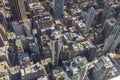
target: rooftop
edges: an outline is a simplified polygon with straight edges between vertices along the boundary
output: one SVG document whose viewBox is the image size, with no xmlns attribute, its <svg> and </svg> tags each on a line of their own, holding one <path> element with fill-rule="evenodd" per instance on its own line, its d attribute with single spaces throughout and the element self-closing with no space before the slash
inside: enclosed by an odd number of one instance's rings
<svg viewBox="0 0 120 80">
<path fill-rule="evenodd" d="M 36 2 L 38 3 L 30 3 L 29 6 L 31 9 L 34 8 L 39 8 L 37 9 L 41 8 L 39 9 L 44 9 L 44 8 L 40 2 Z"/>
<path fill-rule="evenodd" d="M 6 66 L 7 66 L 7 62 L 5 61 L 1 62 L 0 63 L 0 74 L 2 72 L 6 72 L 7 71 Z"/>
<path fill-rule="evenodd" d="M 11 73 L 14 74 L 21 72 L 20 71 L 19 67 L 17 66 L 11 68 Z"/>
<path fill-rule="evenodd" d="M 73 80 L 75 80 L 82 79 L 85 74 L 86 74 L 86 70 L 85 72 L 86 67 L 81 67 L 87 64 L 87 59 L 84 57 L 79 57 L 81 56 L 77 57 L 76 57 L 71 60 L 67 61 L 65 61 L 63 62 L 65 70 L 66 71 L 69 78 Z"/>
<path fill-rule="evenodd" d="M 64 70 L 60 68 L 56 69 L 55 68 L 52 72 L 53 76 L 54 76 L 55 80 L 63 79 L 64 80 L 69 80 L 68 76 L 67 76 L 66 72 L 62 71 Z"/>
<path fill-rule="evenodd" d="M 6 79 L 10 80 L 9 79 L 7 68 L 7 62 L 5 60 L 4 62 L 0 62 L 0 80 L 3 80 L 5 76 L 5 80 Z"/>
<path fill-rule="evenodd" d="M 63 35 L 67 43 L 74 43 L 82 41 L 84 38 L 82 35 L 79 35 L 75 33 L 68 33 L 70 32 L 66 33 Z"/>
<path fill-rule="evenodd" d="M 62 34 L 58 31 L 54 31 L 51 35 L 51 39 L 54 40 L 59 40 L 62 36 Z"/>
<path fill-rule="evenodd" d="M 108 57 L 102 56 L 104 57 L 101 57 L 97 64 L 101 66 L 98 67 L 104 67 L 106 69 L 114 66 L 110 59 Z"/>
<path fill-rule="evenodd" d="M 45 76 L 46 74 L 46 72 L 43 65 L 38 63 L 31 65 L 23 69 L 21 69 L 21 74 L 23 78 L 24 79 L 25 79 L 29 80 L 38 78 L 42 76 Z M 26 78 L 26 76 L 27 76 L 27 77 Z"/>
</svg>

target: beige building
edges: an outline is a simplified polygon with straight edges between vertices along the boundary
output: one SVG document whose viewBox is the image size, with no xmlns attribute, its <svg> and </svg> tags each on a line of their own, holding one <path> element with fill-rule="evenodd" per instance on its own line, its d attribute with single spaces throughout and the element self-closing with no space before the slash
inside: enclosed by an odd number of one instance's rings
<svg viewBox="0 0 120 80">
<path fill-rule="evenodd" d="M 4 62 L 0 62 L 0 80 L 10 80 L 9 74 L 8 71 L 8 66 L 6 61 L 2 61 Z"/>
</svg>

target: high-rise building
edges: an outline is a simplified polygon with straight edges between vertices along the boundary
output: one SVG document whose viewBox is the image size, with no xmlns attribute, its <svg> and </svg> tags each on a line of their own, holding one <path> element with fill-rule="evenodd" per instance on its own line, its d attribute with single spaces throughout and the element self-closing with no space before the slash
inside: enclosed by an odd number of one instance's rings
<svg viewBox="0 0 120 80">
<path fill-rule="evenodd" d="M 62 43 L 62 38 L 61 40 L 62 36 L 61 37 L 62 34 L 58 31 L 56 31 L 52 33 L 51 36 L 51 45 L 52 59 L 52 63 L 54 67 L 58 67 L 59 57 L 61 51 Z"/>
<path fill-rule="evenodd" d="M 102 14 L 102 18 L 101 16 L 103 22 L 105 22 L 107 18 L 109 18 L 111 11 L 111 5 L 106 5 L 104 8 L 104 10 Z"/>
<path fill-rule="evenodd" d="M 4 9 L 0 8 L 0 23 L 5 26 L 7 25 L 7 20 L 6 22 L 5 15 L 6 15 L 4 11 Z"/>
<path fill-rule="evenodd" d="M 39 62 L 40 62 L 40 55 L 39 46 L 37 42 L 37 39 L 34 37 L 28 37 L 28 39 L 29 43 L 28 41 L 29 44 L 31 56 L 31 58 L 34 63 Z"/>
<path fill-rule="evenodd" d="M 8 0 L 9 2 L 9 3 L 13 17 L 13 20 L 26 22 L 27 21 L 27 17 L 24 3 L 24 0 Z"/>
<path fill-rule="evenodd" d="M 52 18 L 48 12 L 45 12 L 39 15 L 39 20 L 41 27 L 41 29 L 47 29 L 51 28 L 52 24 Z"/>
<path fill-rule="evenodd" d="M 9 63 L 8 53 L 8 49 L 9 47 L 8 42 L 7 33 L 3 25 L 0 24 L 0 61 L 4 61 L 5 60 Z M 1 79 L 1 78 L 0 77 L 0 79 Z"/>
<path fill-rule="evenodd" d="M 111 52 L 115 50 L 117 46 L 120 42 L 120 21 L 119 21 L 113 26 L 113 30 L 112 28 L 110 34 L 108 37 L 105 42 L 104 49 L 103 47 L 103 52 Z"/>
<path fill-rule="evenodd" d="M 91 27 L 94 20 L 95 14 L 95 9 L 94 8 L 90 8 L 88 11 L 88 14 L 86 18 L 85 24 L 84 33 L 87 33 L 88 32 L 90 27 Z"/>
<path fill-rule="evenodd" d="M 0 47 L 1 47 L 5 46 L 5 41 L 7 41 L 7 37 L 6 32 L 4 27 L 0 24 Z"/>
<path fill-rule="evenodd" d="M 65 0 L 54 0 L 54 18 L 57 19 L 62 19 L 63 13 L 64 1 Z"/>
<path fill-rule="evenodd" d="M 109 38 L 107 37 L 111 34 L 110 33 L 114 26 L 116 22 L 116 19 L 112 18 L 111 19 L 107 19 L 104 26 L 103 31 L 103 37 L 104 39 Z"/>
<path fill-rule="evenodd" d="M 115 80 L 119 80 L 119 78 L 116 78 L 119 76 L 116 76 L 120 74 L 118 70 L 112 62 L 109 57 L 108 57 L 103 56 L 99 58 L 97 63 L 93 64 L 96 66 L 93 68 L 93 72 L 92 70 L 91 74 L 93 78 L 93 80 Z M 113 78 L 114 78 L 115 79 L 113 79 Z"/>
</svg>

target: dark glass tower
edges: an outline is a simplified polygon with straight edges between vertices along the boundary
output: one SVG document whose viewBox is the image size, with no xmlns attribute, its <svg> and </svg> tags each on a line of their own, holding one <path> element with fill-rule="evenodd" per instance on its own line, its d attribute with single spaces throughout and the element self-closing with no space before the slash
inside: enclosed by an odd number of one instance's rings
<svg viewBox="0 0 120 80">
<path fill-rule="evenodd" d="M 106 52 L 113 52 L 116 48 L 117 46 L 120 42 L 120 21 L 118 21 L 113 27 L 113 28 L 110 33 L 110 34 L 106 40 L 105 43 L 103 50 L 104 54 Z"/>
<path fill-rule="evenodd" d="M 54 0 L 54 18 L 57 19 L 62 19 L 63 13 L 64 1 L 65 0 Z"/>
<path fill-rule="evenodd" d="M 22 0 L 8 0 L 9 2 L 9 3 L 13 17 L 14 20 L 17 21 L 21 21 L 26 22 L 27 21 L 27 17 L 25 8 L 24 1 Z"/>
</svg>

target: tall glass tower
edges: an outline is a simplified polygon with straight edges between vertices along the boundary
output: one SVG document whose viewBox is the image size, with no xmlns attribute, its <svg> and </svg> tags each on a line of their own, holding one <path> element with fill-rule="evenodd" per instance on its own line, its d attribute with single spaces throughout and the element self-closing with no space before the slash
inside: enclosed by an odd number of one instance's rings
<svg viewBox="0 0 120 80">
<path fill-rule="evenodd" d="M 54 0 L 54 17 L 57 21 L 57 19 L 62 19 L 63 13 L 64 1 L 65 0 Z"/>
<path fill-rule="evenodd" d="M 88 32 L 90 27 L 91 27 L 94 20 L 95 14 L 95 9 L 94 8 L 90 8 L 88 11 L 88 14 L 86 18 L 85 24 L 84 33 L 87 33 Z"/>
<path fill-rule="evenodd" d="M 110 34 L 106 40 L 105 43 L 103 50 L 104 54 L 106 52 L 113 52 L 116 48 L 117 46 L 120 42 L 120 21 L 118 21 L 113 27 L 113 29 L 112 29 Z"/>
</svg>

